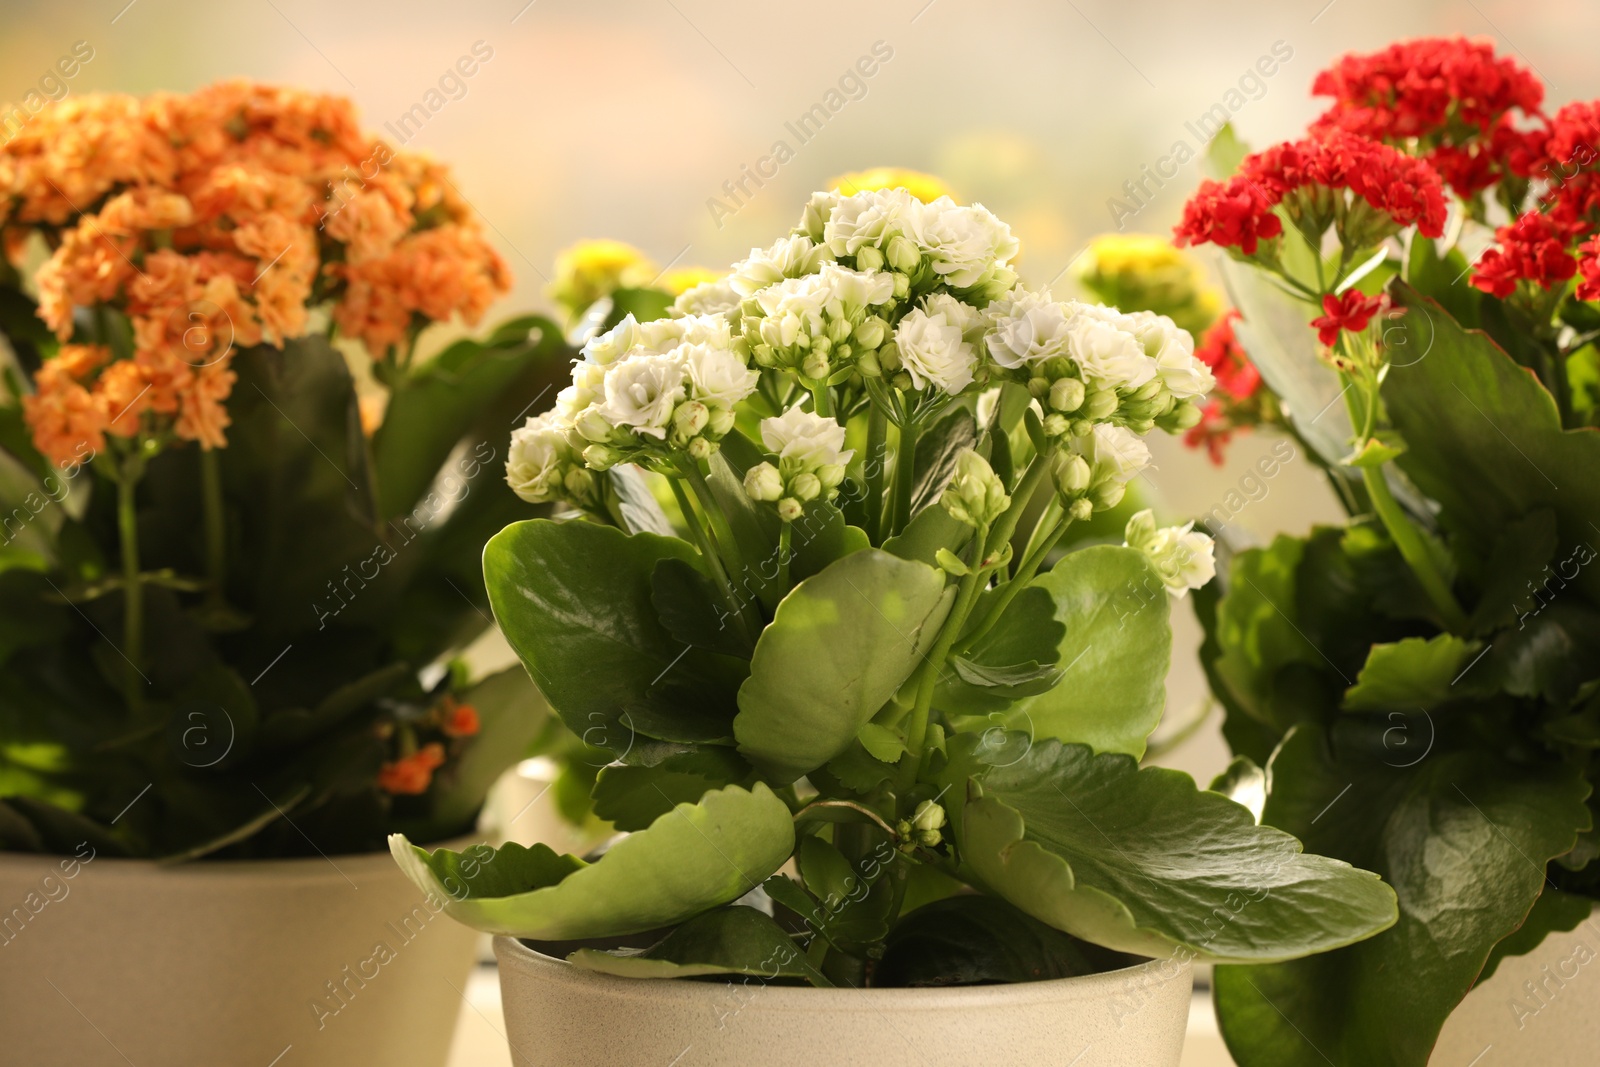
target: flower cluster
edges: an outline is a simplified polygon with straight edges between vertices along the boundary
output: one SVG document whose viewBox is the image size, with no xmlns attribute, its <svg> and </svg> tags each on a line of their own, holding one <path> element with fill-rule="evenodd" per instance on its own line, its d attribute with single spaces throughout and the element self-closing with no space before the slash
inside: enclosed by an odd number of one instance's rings
<svg viewBox="0 0 1600 1067">
<path fill-rule="evenodd" d="M 843 448 L 846 429 L 835 420 L 793 407 L 778 417 L 762 420 L 760 428 L 763 445 L 777 458 L 777 463 L 763 462 L 747 471 L 744 483 L 747 494 L 754 500 L 776 503 L 778 516 L 788 523 L 802 516 L 804 504 L 817 499 L 832 500 L 855 452 Z"/>
<path fill-rule="evenodd" d="M 1430 38 L 1396 43 L 1377 53 L 1346 56 L 1316 77 L 1313 93 L 1333 98 L 1333 105 L 1313 123 L 1313 129 L 1335 129 L 1398 146 L 1414 145 L 1426 161 L 1463 197 L 1469 197 L 1510 174 L 1526 177 L 1541 137 L 1538 131 L 1521 132 L 1515 123 L 1516 115 L 1538 116 L 1545 90 L 1535 75 L 1511 59 L 1495 56 L 1492 40 Z"/>
<path fill-rule="evenodd" d="M 808 501 L 833 499 L 856 453 L 844 447 L 844 422 L 862 403 L 879 405 L 898 426 L 927 417 L 952 399 L 1009 382 L 1029 390 L 1040 431 L 1078 459 L 1055 479 L 1063 494 L 1082 508 L 1112 507 L 1150 456 L 1137 437 L 1159 425 L 1173 433 L 1200 419 L 1198 398 L 1213 386 L 1212 373 L 1195 357 L 1192 336 L 1165 316 L 1066 301 L 1018 286 L 1010 263 L 1017 246 L 1005 224 L 979 205 L 962 206 L 943 196 L 925 203 L 903 188 L 814 195 L 794 233 L 738 262 L 727 276 L 683 292 L 663 319 L 639 324 L 630 317 L 588 344 L 552 414 L 536 417 L 515 433 L 506 475 L 513 488 L 528 501 L 560 500 L 593 511 L 603 504 L 592 473 L 628 461 L 667 473 L 710 456 L 735 423 L 735 406 L 761 388 L 766 410 L 783 412 L 760 423 L 760 435 L 773 460 L 749 468 L 744 483 L 751 498 L 772 503 L 787 522 L 799 517 Z M 969 521 L 987 513 L 988 487 L 947 501 Z M 847 411 L 835 412 L 829 398 L 837 391 Z"/>
<path fill-rule="evenodd" d="M 41 451 L 56 459 L 86 439 L 151 432 L 221 448 L 228 420 L 222 406 L 232 387 L 231 352 L 238 346 L 281 344 L 308 331 L 308 310 L 326 304 L 337 327 L 381 358 L 405 346 L 423 323 L 459 317 L 473 323 L 509 285 L 509 275 L 443 167 L 362 134 L 348 100 L 231 81 L 185 95 L 74 97 L 43 111 L 0 148 L 0 237 L 13 263 L 20 263 L 34 234 L 54 251 L 37 276 L 40 315 L 64 342 L 75 333 L 75 309 L 108 308 L 129 319 L 131 339 L 93 367 L 80 356 L 72 368 L 41 376 L 27 413 Z M 62 414 L 75 411 L 70 432 Z"/>
<path fill-rule="evenodd" d="M 1220 294 L 1206 281 L 1198 263 L 1161 236 L 1141 234 L 1103 234 L 1090 243 L 1077 277 L 1101 302 L 1118 307 L 1148 310 L 1167 316 L 1180 327 L 1197 336 L 1210 326 L 1223 309 Z"/>
<path fill-rule="evenodd" d="M 1244 158 L 1238 174 L 1223 183 L 1207 182 L 1187 205 L 1176 235 L 1179 244 L 1213 243 L 1238 248 L 1245 256 L 1257 255 L 1259 241 L 1281 235 L 1282 227 L 1272 209 L 1281 205 L 1297 228 L 1313 241 L 1333 225 L 1344 248 L 1369 248 L 1415 224 L 1426 237 L 1441 236 L 1447 212 L 1442 185 L 1437 173 L 1425 163 L 1383 144 L 1332 128 L 1301 141 L 1284 143 Z"/>
<path fill-rule="evenodd" d="M 459 702 L 455 697 L 447 695 L 420 720 L 402 728 L 402 736 L 406 738 L 411 750 L 398 758 L 384 763 L 378 773 L 379 789 L 398 797 L 424 794 L 431 785 L 434 773 L 447 762 L 446 744 L 473 736 L 481 729 L 479 713 L 472 705 Z M 443 740 L 434 740 L 415 745 L 415 735 L 418 728 L 442 735 Z"/>
<path fill-rule="evenodd" d="M 1157 528 L 1152 510 L 1147 509 L 1137 513 L 1127 522 L 1124 545 L 1141 552 L 1149 559 L 1170 593 L 1178 599 L 1208 583 L 1215 574 L 1214 544 L 1211 538 L 1193 530 L 1194 522 L 1177 527 Z"/>
<path fill-rule="evenodd" d="M 704 268 L 691 266 L 662 269 L 641 250 L 625 242 L 608 239 L 589 239 L 575 243 L 557 254 L 546 294 L 565 310 L 570 320 L 575 321 L 590 307 L 621 289 L 654 288 L 677 296 L 697 286 L 716 280 L 717 274 Z"/>
<path fill-rule="evenodd" d="M 1222 465 L 1226 447 L 1236 430 L 1258 425 L 1274 418 L 1271 394 L 1262 388 L 1262 376 L 1236 337 L 1235 324 L 1242 318 L 1237 310 L 1230 310 L 1215 322 L 1203 337 L 1196 351 L 1196 357 L 1213 373 L 1218 389 L 1202 408 L 1200 421 L 1186 432 L 1185 444 L 1192 448 L 1204 448 L 1213 464 Z"/>
</svg>

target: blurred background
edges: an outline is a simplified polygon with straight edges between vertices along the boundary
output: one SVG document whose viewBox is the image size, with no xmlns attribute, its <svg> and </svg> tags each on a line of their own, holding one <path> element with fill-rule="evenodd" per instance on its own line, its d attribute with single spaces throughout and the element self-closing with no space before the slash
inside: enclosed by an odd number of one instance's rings
<svg viewBox="0 0 1600 1067">
<path fill-rule="evenodd" d="M 1543 76 L 1553 103 L 1600 96 L 1600 71 L 1586 49 L 1600 34 L 1600 5 L 1569 0 L 1388 0 L 1242 0 L 1225 4 L 1103 0 L 961 3 L 956 0 L 810 0 L 802 5 L 721 0 L 475 0 L 330 3 L 326 0 L 1 0 L 6 18 L 0 41 L 0 100 L 99 91 L 189 90 L 229 76 L 298 85 L 354 98 L 370 130 L 450 162 L 461 192 L 481 211 L 518 281 L 497 314 L 550 305 L 543 291 L 557 251 L 584 237 L 615 237 L 639 246 L 662 267 L 725 266 L 789 229 L 809 193 L 839 173 L 887 164 L 929 171 L 1007 220 L 1022 242 L 1024 280 L 1073 296 L 1073 269 L 1091 237 L 1109 231 L 1167 233 L 1200 176 L 1199 154 L 1223 112 L 1252 146 L 1296 136 L 1320 107 L 1308 93 L 1314 74 L 1343 52 L 1373 50 L 1403 36 L 1484 34 Z M 1222 466 L 1156 434 L 1157 467 L 1141 488 L 1169 519 L 1204 515 L 1235 491 L 1245 495 L 1227 531 L 1245 544 L 1336 517 L 1338 507 L 1304 456 L 1262 481 L 1252 471 L 1276 442 L 1265 435 L 1237 437 Z M 1185 602 L 1174 605 L 1175 642 L 1166 732 L 1181 726 L 1203 705 L 1205 687 L 1194 657 L 1200 633 Z M 1214 717 L 1160 758 L 1207 781 L 1228 761 Z M 48 71 L 82 41 L 93 55 L 63 87 Z"/>
</svg>

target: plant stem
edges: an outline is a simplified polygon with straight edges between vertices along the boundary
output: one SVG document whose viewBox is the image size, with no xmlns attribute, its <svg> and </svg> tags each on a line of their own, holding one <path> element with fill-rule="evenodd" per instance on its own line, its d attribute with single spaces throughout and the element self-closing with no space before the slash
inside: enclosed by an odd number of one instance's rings
<svg viewBox="0 0 1600 1067">
<path fill-rule="evenodd" d="M 142 460 L 130 457 L 123 465 L 119 473 L 117 510 L 123 572 L 124 618 L 122 653 L 129 663 L 125 687 L 126 699 L 131 708 L 137 709 L 141 704 L 139 682 L 142 673 L 143 649 L 143 603 L 135 491 L 142 472 Z"/>
<path fill-rule="evenodd" d="M 989 528 L 978 527 L 968 571 L 962 578 L 956 600 L 931 651 L 925 659 L 906 733 L 907 754 L 900 767 L 903 780 L 902 793 L 914 782 L 925 745 L 934 691 L 945 662 L 987 577 L 988 571 L 984 567 Z"/>
<path fill-rule="evenodd" d="M 864 469 L 866 484 L 866 531 L 873 546 L 881 545 L 883 539 L 882 524 L 884 506 L 883 493 L 887 452 L 886 445 L 888 420 L 886 412 L 876 403 L 870 403 L 866 458 Z"/>
<path fill-rule="evenodd" d="M 970 631 L 970 636 L 962 644 L 962 650 L 969 649 L 995 626 L 1013 599 L 1027 586 L 1071 524 L 1071 518 L 1058 518 L 1054 525 L 1046 535 L 1031 547 L 1011 580 L 998 589 L 984 616 Z"/>
<path fill-rule="evenodd" d="M 741 628 L 753 643 L 755 635 L 750 631 L 750 625 L 740 600 L 732 588 L 722 562 L 679 479 L 668 477 L 667 481 L 671 486 L 690 532 L 723 596 L 725 605 L 739 622 Z"/>
<path fill-rule="evenodd" d="M 792 524 L 788 522 L 783 522 L 780 529 L 778 553 L 778 575 L 776 580 L 780 595 L 787 592 L 790 587 L 789 573 L 790 567 L 790 556 L 792 536 Z"/>
<path fill-rule="evenodd" d="M 1464 633 L 1468 623 L 1467 616 L 1456 600 L 1447 579 L 1439 569 L 1422 535 L 1393 496 L 1381 466 L 1361 468 L 1362 479 L 1375 512 L 1402 556 L 1419 581 L 1447 629 L 1456 633 Z M 1369 425 L 1357 407 L 1358 400 L 1350 393 L 1362 391 L 1369 406 L 1366 416 L 1374 416 L 1378 399 L 1376 382 L 1371 382 L 1370 391 L 1349 389 L 1346 394 L 1352 425 Z M 1347 373 L 1341 375 L 1347 386 L 1355 385 Z M 1366 444 L 1364 439 L 1356 444 L 1358 448 Z"/>
<path fill-rule="evenodd" d="M 200 453 L 200 467 L 207 569 L 210 586 L 209 600 L 214 604 L 223 603 L 225 592 L 225 548 L 226 536 L 219 453 L 216 449 L 203 449 Z"/>
<path fill-rule="evenodd" d="M 884 537 L 901 533 L 910 517 L 915 461 L 915 451 L 921 428 L 918 423 L 908 420 L 900 426 L 893 482 L 894 497 L 890 523 Z"/>
<path fill-rule="evenodd" d="M 812 395 L 814 414 L 825 417 L 832 417 L 831 397 L 828 385 L 825 381 L 813 385 L 808 382 L 808 387 Z"/>
</svg>

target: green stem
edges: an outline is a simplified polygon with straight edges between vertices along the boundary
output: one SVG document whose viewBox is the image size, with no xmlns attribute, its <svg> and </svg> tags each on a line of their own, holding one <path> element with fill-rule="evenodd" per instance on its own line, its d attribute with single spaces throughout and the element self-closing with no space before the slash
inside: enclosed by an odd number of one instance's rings
<svg viewBox="0 0 1600 1067">
<path fill-rule="evenodd" d="M 142 674 L 143 650 L 143 603 L 135 492 L 142 470 L 142 462 L 131 458 L 123 464 L 118 481 L 118 499 L 117 510 L 123 572 L 124 613 L 123 654 L 130 664 L 126 675 L 125 694 L 130 707 L 137 709 L 141 703 L 139 683 Z"/>
<path fill-rule="evenodd" d="M 735 582 L 748 575 L 748 566 L 742 559 L 735 536 L 704 475 L 695 461 L 687 459 L 680 467 L 701 506 L 710 525 L 716 548 L 712 555 L 720 555 L 730 589 L 736 589 Z M 735 600 L 746 630 L 752 641 L 759 635 L 762 627 L 750 601 L 735 594 Z"/>
<path fill-rule="evenodd" d="M 971 630 L 968 639 L 962 643 L 962 650 L 970 649 L 995 626 L 1012 600 L 1027 586 L 1071 524 L 1071 518 L 1058 518 L 1053 528 L 1031 547 L 1013 577 L 998 589 L 984 616 Z"/>
<path fill-rule="evenodd" d="M 883 492 L 887 451 L 886 446 L 888 420 L 886 411 L 873 402 L 870 407 L 865 468 L 866 490 L 866 530 L 873 545 L 881 545 L 883 539 L 882 520 L 884 505 Z"/>
<path fill-rule="evenodd" d="M 831 397 L 828 385 L 825 381 L 813 384 L 807 379 L 807 385 L 813 398 L 813 408 L 815 414 L 825 417 L 832 417 Z"/>
<path fill-rule="evenodd" d="M 225 527 L 219 452 L 214 449 L 203 449 L 200 454 L 200 466 L 207 573 L 210 583 L 209 599 L 214 604 L 222 603 L 225 593 Z"/>
<path fill-rule="evenodd" d="M 732 588 L 720 558 L 710 541 L 689 497 L 678 478 L 667 477 L 690 532 L 723 596 L 726 606 L 738 620 L 747 637 L 754 640 L 742 603 Z"/>
<path fill-rule="evenodd" d="M 1467 631 L 1468 617 L 1455 598 L 1449 582 L 1439 569 L 1422 535 L 1393 495 L 1381 466 L 1362 468 L 1362 480 L 1375 511 L 1401 555 L 1418 579 L 1447 629 L 1458 634 Z M 1352 424 L 1366 425 L 1367 421 L 1357 409 L 1357 399 L 1350 393 L 1361 391 L 1368 393 L 1363 398 L 1370 404 L 1367 415 L 1374 413 L 1378 402 L 1376 386 L 1374 382 L 1369 391 L 1351 389 L 1346 393 Z M 1348 374 L 1344 374 L 1345 385 L 1353 384 Z M 1358 448 L 1365 444 L 1364 439 L 1356 444 Z"/>
<path fill-rule="evenodd" d="M 780 595 L 787 593 L 790 587 L 789 573 L 790 569 L 790 556 L 792 536 L 792 524 L 788 522 L 783 522 L 779 533 L 777 586 L 780 591 Z"/>
<path fill-rule="evenodd" d="M 885 536 L 896 535 L 902 532 L 910 517 L 915 461 L 915 451 L 921 428 L 915 421 L 906 421 L 900 428 L 893 482 L 894 497 L 890 524 Z"/>
</svg>

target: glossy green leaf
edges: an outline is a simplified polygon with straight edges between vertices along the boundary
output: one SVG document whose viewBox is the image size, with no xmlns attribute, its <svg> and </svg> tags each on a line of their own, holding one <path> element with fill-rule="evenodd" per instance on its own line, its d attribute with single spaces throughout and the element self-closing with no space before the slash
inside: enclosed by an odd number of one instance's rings
<svg viewBox="0 0 1600 1067">
<path fill-rule="evenodd" d="M 696 803 L 708 792 L 747 780 L 752 775 L 749 766 L 735 753 L 728 749 L 709 747 L 670 755 L 654 765 L 612 765 L 601 769 L 593 790 L 594 814 L 623 831 L 643 830 L 679 803 Z"/>
<path fill-rule="evenodd" d="M 980 433 L 973 415 L 964 408 L 958 407 L 939 419 L 918 437 L 915 452 L 915 481 L 913 485 L 910 515 L 935 505 L 955 472 L 957 460 L 962 453 L 977 446 Z"/>
<path fill-rule="evenodd" d="M 1214 661 L 1214 672 L 1240 707 L 1258 722 L 1281 733 L 1292 724 L 1276 709 L 1275 690 L 1280 670 L 1294 663 L 1320 670 L 1326 661 L 1294 622 L 1296 598 L 1296 574 L 1306 542 L 1281 534 L 1267 548 L 1250 550 L 1235 557 L 1228 583 L 1228 595 L 1221 601 L 1216 614 L 1216 636 L 1222 654 Z"/>
<path fill-rule="evenodd" d="M 1104 947 L 1141 954 L 1218 961 L 1288 960 L 1360 941 L 1389 926 L 1395 918 L 1394 895 L 1376 876 L 1336 859 L 1303 853 L 1299 841 L 1279 830 L 1256 823 L 1249 810 L 1218 794 L 1199 790 L 1187 774 L 1160 768 L 1139 768 L 1134 758 L 1120 754 L 1097 755 L 1085 746 L 1039 740 L 1022 755 L 1000 760 L 985 753 L 979 737 L 959 736 L 951 741 L 951 762 L 941 776 L 964 871 L 988 889 L 1039 920 Z"/>
<path fill-rule="evenodd" d="M 658 561 L 651 575 L 651 602 L 663 627 L 679 642 L 709 651 L 748 660 L 754 649 L 751 641 L 714 582 L 693 563 L 681 557 L 669 557 Z"/>
<path fill-rule="evenodd" d="M 1408 638 L 1397 643 L 1375 645 L 1355 684 L 1345 695 L 1344 708 L 1351 711 L 1399 710 L 1403 711 L 1426 710 L 1466 695 L 1467 690 L 1455 688 L 1455 682 L 1483 646 L 1481 642 L 1463 639 L 1449 634 L 1441 634 L 1431 638 Z"/>
<path fill-rule="evenodd" d="M 791 524 L 791 544 L 790 581 L 796 583 L 819 572 L 832 563 L 852 553 L 870 547 L 870 541 L 865 531 L 855 526 L 846 524 L 844 516 L 838 508 L 826 502 L 815 501 L 807 505 L 802 516 Z"/>
<path fill-rule="evenodd" d="M 875 983 L 886 986 L 937 987 L 1039 981 L 1090 974 L 1132 964 L 1133 960 L 1080 940 L 1036 920 L 999 898 L 965 893 L 924 905 L 904 916 L 889 933 L 883 958 L 874 972 Z"/>
<path fill-rule="evenodd" d="M 797 586 L 782 601 L 771 624 L 761 634 L 750 667 L 750 677 L 739 690 L 734 730 L 741 752 L 776 781 L 790 782 L 828 761 L 847 747 L 920 663 L 949 609 L 942 572 L 877 550 L 865 550 L 847 556 Z"/>
<path fill-rule="evenodd" d="M 770 980 L 781 978 L 805 978 L 819 985 L 829 984 L 808 963 L 789 935 L 769 917 L 751 907 L 735 906 L 711 911 L 685 922 L 656 944 L 644 950 L 579 949 L 567 957 L 568 962 L 584 970 L 630 978 L 681 978 L 720 974 L 735 974 Z"/>
<path fill-rule="evenodd" d="M 901 558 L 920 562 L 932 566 L 938 566 L 936 558 L 941 550 L 958 554 L 972 539 L 975 529 L 956 519 L 943 507 L 930 507 L 916 514 L 900 534 L 889 538 L 883 544 L 883 549 Z"/>
<path fill-rule="evenodd" d="M 1057 665 L 1066 628 L 1056 617 L 1056 603 L 1050 592 L 1036 584 L 1018 592 L 991 629 L 950 658 L 951 670 L 942 674 L 934 698 L 935 706 L 949 713 L 985 713 L 1007 710 L 1017 700 L 1053 690 L 1063 676 Z M 979 598 L 971 619 L 982 620 L 999 592 L 993 589 Z"/>
<path fill-rule="evenodd" d="M 1547 860 L 1569 849 L 1590 819 L 1584 801 L 1590 787 L 1571 768 L 1514 766 L 1490 751 L 1437 751 L 1406 767 L 1385 747 L 1380 723 L 1346 719 L 1332 739 L 1307 726 L 1295 729 L 1268 767 L 1273 784 L 1263 820 L 1301 836 L 1309 848 L 1379 872 L 1398 896 L 1400 919 L 1391 930 L 1347 949 L 1273 966 L 1218 968 L 1215 980 L 1220 1023 L 1233 1055 L 1243 1067 L 1423 1067 L 1445 1018 L 1472 986 L 1494 946 L 1522 925 L 1540 893 Z"/>
<path fill-rule="evenodd" d="M 729 659 L 686 646 L 661 625 L 651 598 L 651 579 L 662 560 L 676 559 L 691 563 L 699 557 L 686 542 L 647 534 L 628 535 L 617 529 L 580 521 L 559 524 L 544 519 L 512 524 L 491 540 L 484 550 L 484 568 L 496 620 L 545 697 L 573 732 L 594 746 L 624 753 L 638 734 L 672 741 L 712 741 L 730 737 L 737 672 Z"/>
<path fill-rule="evenodd" d="M 1052 570 L 1031 583 L 1053 598 L 1055 620 L 1065 628 L 1053 666 L 1063 673 L 1060 683 L 1045 693 L 1023 699 L 1003 717 L 1008 727 L 1029 732 L 1032 736 L 1085 744 L 1100 752 L 1121 752 L 1141 757 L 1148 737 L 1159 721 L 1165 705 L 1165 682 L 1171 650 L 1168 592 L 1146 557 L 1130 548 L 1096 546 L 1068 553 Z"/>
<path fill-rule="evenodd" d="M 1515 624 L 1520 616 L 1537 609 L 1540 602 L 1531 593 L 1534 588 L 1546 580 L 1545 569 L 1551 562 L 1557 547 L 1557 531 L 1554 513 L 1548 509 L 1539 509 L 1513 522 L 1497 538 L 1483 569 L 1482 589 L 1471 619 L 1471 632 L 1478 637 Z"/>
<path fill-rule="evenodd" d="M 1404 314 L 1389 330 L 1403 332 L 1413 357 L 1392 367 L 1383 384 L 1383 398 L 1392 421 L 1408 442 L 1408 451 L 1396 462 L 1439 505 L 1441 522 L 1466 540 L 1478 555 L 1487 556 L 1505 527 L 1538 508 L 1550 508 L 1558 519 L 1560 554 L 1597 536 L 1589 522 L 1600 513 L 1600 435 L 1592 429 L 1562 430 L 1554 400 L 1533 375 L 1482 333 L 1465 330 L 1439 308 L 1402 284 L 1391 289 Z M 1600 602 L 1600 568 L 1582 567 L 1571 578 L 1592 602 Z"/>
<path fill-rule="evenodd" d="M 566 860 L 541 853 L 530 877 L 520 858 L 510 875 L 494 874 L 495 882 L 471 882 L 466 896 L 444 878 L 452 868 L 399 835 L 391 835 L 390 848 L 400 866 L 418 887 L 442 901 L 448 915 L 480 931 L 539 940 L 566 940 L 637 933 L 676 923 L 741 897 L 787 861 L 795 845 L 789 808 L 762 783 L 747 791 L 736 786 L 706 794 L 697 804 L 682 804 L 657 819 L 649 828 L 618 840 L 597 862 L 572 868 Z M 502 854 L 525 855 L 519 846 L 506 846 L 477 861 L 491 872 Z M 506 895 L 481 895 L 509 889 Z"/>
</svg>

